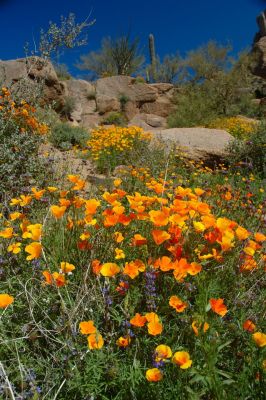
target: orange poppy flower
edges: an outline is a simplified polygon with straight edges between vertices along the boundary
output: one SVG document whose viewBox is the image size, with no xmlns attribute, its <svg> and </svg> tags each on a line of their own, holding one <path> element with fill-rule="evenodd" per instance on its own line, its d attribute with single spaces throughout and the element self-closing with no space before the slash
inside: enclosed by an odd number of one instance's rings
<svg viewBox="0 0 266 400">
<path fill-rule="evenodd" d="M 61 262 L 60 265 L 60 269 L 62 272 L 63 273 L 71 273 L 74 269 L 75 271 L 75 267 L 74 265 L 67 262 Z"/>
<path fill-rule="evenodd" d="M 92 334 L 96 333 L 97 330 L 95 326 L 94 327 L 94 322 L 91 320 L 87 321 L 84 321 L 80 322 L 79 326 L 80 330 L 80 333 L 86 335 Z"/>
<path fill-rule="evenodd" d="M 65 277 L 65 275 L 57 272 L 54 272 L 52 275 L 54 281 L 57 287 L 61 287 L 63 286 L 67 283 Z"/>
<path fill-rule="evenodd" d="M 14 228 L 7 228 L 1 231 L 0 232 L 0 237 L 7 239 L 9 239 L 13 237 L 14 236 L 13 229 Z"/>
<path fill-rule="evenodd" d="M 251 256 L 249 256 L 247 255 L 244 260 L 244 262 L 240 267 L 240 271 L 242 272 L 249 271 L 253 271 L 253 270 L 258 268 L 258 265 L 255 259 Z"/>
<path fill-rule="evenodd" d="M 121 185 L 122 181 L 120 178 L 118 178 L 114 180 L 113 183 L 115 187 L 117 187 Z"/>
<path fill-rule="evenodd" d="M 13 212 L 15 213 L 10 213 L 9 218 L 11 221 L 14 221 L 20 218 L 23 218 L 23 214 L 19 212 Z"/>
<path fill-rule="evenodd" d="M 231 192 L 227 191 L 224 195 L 224 199 L 228 201 L 232 199 L 232 195 Z"/>
<path fill-rule="evenodd" d="M 135 234 L 133 240 L 132 238 L 132 242 L 131 242 L 133 246 L 138 246 L 145 245 L 147 243 L 147 239 L 145 238 L 140 234 Z"/>
<path fill-rule="evenodd" d="M 59 199 L 60 206 L 65 206 L 67 208 L 71 205 L 71 201 L 68 199 L 63 198 Z"/>
<path fill-rule="evenodd" d="M 259 348 L 260 347 L 265 347 L 266 345 L 266 334 L 259 332 L 257 332 L 252 335 L 253 339 Z"/>
<path fill-rule="evenodd" d="M 112 193 L 110 194 L 109 192 L 105 192 L 102 196 L 104 200 L 108 202 L 108 203 L 112 205 L 113 204 L 116 202 L 119 197 L 118 193 Z"/>
<path fill-rule="evenodd" d="M 161 381 L 163 377 L 163 375 L 161 371 L 157 368 L 151 368 L 153 369 L 148 369 L 146 372 L 146 379 L 150 382 L 154 382 Z"/>
<path fill-rule="evenodd" d="M 57 188 L 52 186 L 48 186 L 47 189 L 50 193 L 52 193 L 58 190 Z"/>
<path fill-rule="evenodd" d="M 5 308 L 7 307 L 14 302 L 14 297 L 4 293 L 2 294 L 0 294 L 0 308 Z"/>
<path fill-rule="evenodd" d="M 193 262 L 190 264 L 189 265 L 187 270 L 189 274 L 193 276 L 199 273 L 202 269 L 201 265 L 196 263 L 197 262 Z"/>
<path fill-rule="evenodd" d="M 211 227 L 214 227 L 216 223 L 216 218 L 211 215 L 206 215 L 201 217 L 201 220 L 205 227 L 207 229 Z"/>
<path fill-rule="evenodd" d="M 88 199 L 90 200 L 86 200 L 85 205 L 85 213 L 87 214 L 94 215 L 96 213 L 97 209 L 100 206 L 101 202 L 95 199 Z"/>
<path fill-rule="evenodd" d="M 86 201 L 82 198 L 77 196 L 76 195 L 72 201 L 72 205 L 73 203 L 74 207 L 78 209 L 81 208 Z"/>
<path fill-rule="evenodd" d="M 156 355 L 155 361 L 159 361 L 167 359 L 172 357 L 172 351 L 170 347 L 162 344 L 163 345 L 158 345 L 155 349 L 155 357 Z"/>
<path fill-rule="evenodd" d="M 149 212 L 150 220 L 156 226 L 164 226 L 168 224 L 169 218 L 169 209 L 165 207 L 163 207 L 162 210 L 152 210 Z"/>
<path fill-rule="evenodd" d="M 126 275 L 127 275 L 132 279 L 136 278 L 139 274 L 140 272 L 144 272 L 145 270 L 145 264 L 140 260 L 134 260 L 136 261 L 126 262 L 125 266 L 123 270 L 123 274 Z"/>
<path fill-rule="evenodd" d="M 25 228 L 25 229 L 22 236 L 24 238 L 30 238 L 34 241 L 39 241 L 41 237 L 42 233 L 42 224 L 28 224 Z"/>
<path fill-rule="evenodd" d="M 96 259 L 92 261 L 91 266 L 92 264 L 92 269 L 93 273 L 97 275 L 99 274 L 102 267 L 102 265 L 100 261 Z"/>
<path fill-rule="evenodd" d="M 258 232 L 254 234 L 254 237 L 257 242 L 262 242 L 266 241 L 266 236 L 263 234 L 259 232 Z"/>
<path fill-rule="evenodd" d="M 17 243 L 13 243 L 8 246 L 7 250 L 8 252 L 12 252 L 14 254 L 18 254 L 21 250 L 21 243 L 19 242 L 15 242 Z"/>
<path fill-rule="evenodd" d="M 115 240 L 117 243 L 121 243 L 124 239 L 124 237 L 121 232 L 115 232 L 114 235 Z"/>
<path fill-rule="evenodd" d="M 80 179 L 78 175 L 68 175 L 68 179 L 70 182 L 75 184 L 72 188 L 72 190 L 82 190 L 85 186 L 86 182 Z"/>
<path fill-rule="evenodd" d="M 255 328 L 256 330 L 256 325 L 250 320 L 249 319 L 247 320 L 243 323 L 243 329 L 249 332 L 254 332 Z"/>
<path fill-rule="evenodd" d="M 66 206 L 62 206 L 52 205 L 50 208 L 51 212 L 56 219 L 58 219 L 62 218 L 66 210 Z"/>
<path fill-rule="evenodd" d="M 116 343 L 119 347 L 123 347 L 123 348 L 127 347 L 130 343 L 131 342 L 131 338 L 128 336 L 124 337 L 119 337 L 119 339 L 117 339 Z"/>
<path fill-rule="evenodd" d="M 188 273 L 188 268 L 189 270 L 190 266 L 185 258 L 181 258 L 180 260 L 176 260 L 173 264 L 174 269 L 173 273 L 175 278 L 177 281 L 182 282 L 185 277 L 186 277 Z"/>
<path fill-rule="evenodd" d="M 88 343 L 88 345 L 89 349 L 93 350 L 94 349 L 101 349 L 103 347 L 104 341 L 102 335 L 97 332 L 92 334 L 91 334 L 87 337 Z"/>
<path fill-rule="evenodd" d="M 174 295 L 175 296 L 171 296 L 169 300 L 169 305 L 173 308 L 179 313 L 184 311 L 187 307 L 187 303 L 183 302 L 180 298 Z"/>
<path fill-rule="evenodd" d="M 196 232 L 199 233 L 204 232 L 206 229 L 205 225 L 201 222 L 197 221 L 193 221 L 193 225 L 194 227 Z"/>
<path fill-rule="evenodd" d="M 45 192 L 45 189 L 41 190 L 38 191 L 34 186 L 32 189 L 31 187 L 32 194 L 33 192 L 33 196 L 36 200 L 40 200 Z"/>
<path fill-rule="evenodd" d="M 212 311 L 223 317 L 228 311 L 227 308 L 224 303 L 224 300 L 220 298 L 218 299 L 211 298 L 209 301 L 209 302 L 211 306 Z"/>
<path fill-rule="evenodd" d="M 159 245 L 166 241 L 166 240 L 170 239 L 171 235 L 168 232 L 160 230 L 153 230 L 152 233 L 153 238 L 156 244 Z"/>
<path fill-rule="evenodd" d="M 192 328 L 196 336 L 200 335 L 199 334 L 199 329 L 205 333 L 209 328 L 209 324 L 206 322 L 204 322 L 203 327 L 202 329 L 202 323 L 198 323 L 197 321 L 193 321 L 191 327 L 192 325 Z"/>
<path fill-rule="evenodd" d="M 155 261 L 155 267 L 158 264 L 161 270 L 161 271 L 166 272 L 172 270 L 174 268 L 174 264 L 173 264 L 171 259 L 168 257 L 166 255 Z"/>
<path fill-rule="evenodd" d="M 130 223 L 135 217 L 135 215 L 133 214 L 127 215 L 121 214 L 123 215 L 119 215 L 119 217 L 118 222 L 125 226 L 128 226 Z"/>
<path fill-rule="evenodd" d="M 246 240 L 250 234 L 246 229 L 240 226 L 239 225 L 235 232 L 238 239 L 241 240 Z"/>
<path fill-rule="evenodd" d="M 182 351 L 180 351 L 175 353 L 172 359 L 172 362 L 177 365 L 180 366 L 181 369 L 185 369 L 190 368 L 192 364 L 192 359 L 191 361 L 190 356 L 188 352 Z"/>
<path fill-rule="evenodd" d="M 45 284 L 50 285 L 52 285 L 53 282 L 52 275 L 48 270 L 46 270 L 42 272 L 43 277 L 44 275 L 45 280 Z"/>
<path fill-rule="evenodd" d="M 23 207 L 24 207 L 30 204 L 31 200 L 32 200 L 32 196 L 28 195 L 24 196 L 26 195 L 21 195 L 20 198 L 20 206 Z"/>
<path fill-rule="evenodd" d="M 104 263 L 101 268 L 100 270 L 100 274 L 106 277 L 112 277 L 119 273 L 120 271 L 120 270 L 119 266 L 115 263 Z"/>
<path fill-rule="evenodd" d="M 141 316 L 141 314 L 137 313 L 136 313 L 134 317 L 130 319 L 130 324 L 136 327 L 143 327 L 147 321 L 146 317 L 145 316 Z"/>
<path fill-rule="evenodd" d="M 159 318 L 157 314 L 153 312 L 149 313 L 148 312 L 145 316 L 148 322 L 147 326 L 148 328 L 148 333 L 154 336 L 158 335 L 162 332 L 163 328 L 162 324 L 160 323 Z"/>
<path fill-rule="evenodd" d="M 25 249 L 26 252 L 29 253 L 29 256 L 26 257 L 26 260 L 32 260 L 40 257 L 42 248 L 41 244 L 38 242 L 32 242 L 32 243 L 26 246 Z"/>
<path fill-rule="evenodd" d="M 42 272 L 42 273 L 45 278 L 45 284 L 50 285 L 54 284 L 58 287 L 62 287 L 63 286 L 67 283 L 65 279 L 65 275 L 57 272 L 52 273 L 52 274 L 47 270 L 46 270 Z"/>
<path fill-rule="evenodd" d="M 202 189 L 200 188 L 195 188 L 194 191 L 197 196 L 200 196 L 204 193 L 206 192 Z"/>
<path fill-rule="evenodd" d="M 112 208 L 113 213 L 120 216 L 120 215 L 124 214 L 125 210 L 125 207 L 120 204 L 122 203 L 117 202 L 119 203 Z"/>
<path fill-rule="evenodd" d="M 115 259 L 123 259 L 125 258 L 125 254 L 122 249 L 116 248 L 115 251 Z"/>
<path fill-rule="evenodd" d="M 119 220 L 119 215 L 112 214 L 110 215 L 106 215 L 104 220 L 103 225 L 106 227 L 111 227 L 117 224 Z"/>
</svg>

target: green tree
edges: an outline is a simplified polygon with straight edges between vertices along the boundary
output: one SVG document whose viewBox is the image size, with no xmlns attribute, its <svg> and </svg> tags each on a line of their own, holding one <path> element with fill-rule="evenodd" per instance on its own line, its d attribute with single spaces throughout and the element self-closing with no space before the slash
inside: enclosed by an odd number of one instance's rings
<svg viewBox="0 0 266 400">
<path fill-rule="evenodd" d="M 156 69 L 153 72 L 154 66 L 150 65 L 146 68 L 146 74 L 151 77 L 152 77 L 153 81 L 157 82 L 172 83 L 178 84 L 178 83 L 182 82 L 183 78 L 184 70 L 184 64 L 181 57 L 178 53 L 171 55 L 166 55 L 161 62 L 158 56 L 155 65 Z"/>
<path fill-rule="evenodd" d="M 255 81 L 250 71 L 250 57 L 247 52 L 243 52 L 236 58 L 230 57 L 231 47 L 218 45 L 214 41 L 207 44 L 194 51 L 189 52 L 186 58 L 183 62 L 184 73 L 183 80 L 175 100 L 177 105 L 176 111 L 170 116 L 169 121 L 170 126 L 188 126 L 203 125 L 208 123 L 216 117 L 240 114 L 251 116 L 256 116 L 259 112 L 258 107 L 253 104 L 251 100 L 254 96 L 255 88 L 254 83 Z"/>
<path fill-rule="evenodd" d="M 101 48 L 97 51 L 93 51 L 86 55 L 80 56 L 81 62 L 76 66 L 81 70 L 88 71 L 91 78 L 97 78 L 105 76 L 122 75 L 131 75 L 137 72 L 143 63 L 145 58 L 140 54 L 139 47 L 139 42 L 138 37 L 131 41 L 129 35 L 125 35 L 113 40 L 109 37 L 102 40 Z"/>
</svg>

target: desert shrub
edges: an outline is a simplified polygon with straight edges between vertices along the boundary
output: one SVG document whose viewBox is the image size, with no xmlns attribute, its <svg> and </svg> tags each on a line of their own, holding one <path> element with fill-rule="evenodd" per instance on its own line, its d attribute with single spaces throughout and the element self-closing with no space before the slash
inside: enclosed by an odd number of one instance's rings
<svg viewBox="0 0 266 400">
<path fill-rule="evenodd" d="M 108 125 L 112 125 L 121 126 L 125 125 L 126 121 L 125 118 L 122 113 L 116 112 L 111 112 L 107 117 L 103 119 L 102 124 Z"/>
<path fill-rule="evenodd" d="M 35 115 L 35 109 L 24 101 L 18 103 L 14 102 L 8 89 L 2 88 L 0 104 L 0 160 L 1 182 L 1 188 L 0 201 L 2 201 L 5 195 L 7 198 L 11 193 L 14 195 L 23 189 L 27 189 L 32 181 L 42 174 L 43 170 L 41 161 L 38 157 L 38 148 L 42 140 L 41 135 L 48 133 L 48 126 L 39 122 Z"/>
<path fill-rule="evenodd" d="M 73 146 L 78 146 L 83 147 L 88 139 L 88 132 L 84 128 L 71 126 L 70 124 L 66 123 L 57 123 L 52 129 L 49 138 L 52 144 L 61 149 L 64 150 L 70 149 Z"/>
<path fill-rule="evenodd" d="M 257 122 L 255 121 L 251 121 L 242 117 L 241 117 L 235 116 L 237 117 L 221 118 L 217 119 L 211 122 L 206 127 L 218 129 L 223 129 L 227 131 L 235 137 L 241 139 L 247 138 L 248 137 L 255 131 L 257 126 Z"/>
<path fill-rule="evenodd" d="M 137 76 L 133 82 L 134 84 L 141 83 L 146 83 L 145 79 L 141 76 Z"/>
<path fill-rule="evenodd" d="M 174 100 L 176 104 L 176 109 L 170 117 L 169 124 L 171 127 L 180 126 L 186 126 L 205 125 L 216 118 L 232 116 L 239 114 L 246 115 L 251 117 L 260 116 L 262 111 L 259 106 L 251 101 L 254 97 L 255 88 L 252 76 L 249 69 L 250 61 L 250 56 L 246 53 L 241 54 L 238 59 L 233 59 L 230 55 L 231 48 L 227 46 L 223 47 L 213 42 L 207 44 L 194 51 L 189 52 L 188 56 L 182 62 L 182 70 L 179 90 Z"/>
<path fill-rule="evenodd" d="M 249 173 L 252 171 L 259 173 L 264 179 L 266 176 L 266 126 L 265 122 L 259 125 L 257 129 L 255 129 L 253 134 L 249 138 L 244 140 L 238 139 L 235 140 L 230 144 L 228 149 L 229 153 L 228 160 L 232 166 L 237 167 L 242 169 Z"/>
<path fill-rule="evenodd" d="M 86 96 L 87 100 L 95 100 L 96 98 L 96 92 L 94 91 L 90 91 L 92 92 L 88 92 Z"/>
<path fill-rule="evenodd" d="M 71 114 L 75 109 L 75 105 L 76 103 L 74 98 L 69 96 L 64 98 L 64 104 L 61 109 L 61 115 L 65 117 L 65 118 L 69 118 Z"/>
<path fill-rule="evenodd" d="M 109 128 L 101 127 L 103 128 L 96 129 L 91 132 L 89 141 L 87 143 L 90 152 L 90 156 L 95 162 L 97 167 L 100 172 L 112 172 L 115 167 L 122 164 L 128 164 L 137 160 L 133 161 L 136 151 L 140 152 L 148 146 L 151 137 L 150 134 L 144 132 L 142 128 L 136 127 L 121 127 L 115 126 Z"/>
<path fill-rule="evenodd" d="M 72 77 L 70 73 L 66 64 L 60 63 L 54 63 L 53 65 L 56 73 L 59 80 L 68 80 L 72 79 Z"/>
<path fill-rule="evenodd" d="M 176 104 L 176 110 L 170 115 L 168 119 L 168 123 L 169 127 L 187 127 L 204 125 L 208 124 L 211 120 L 216 119 L 218 116 L 216 105 L 210 93 L 202 87 L 194 87 L 190 85 L 181 90 L 176 96 L 175 102 Z"/>
<path fill-rule="evenodd" d="M 122 112 L 126 111 L 125 110 L 125 107 L 126 105 L 130 99 L 127 95 L 123 94 L 121 94 L 119 98 L 119 100 Z"/>
<path fill-rule="evenodd" d="M 56 111 L 54 110 L 53 105 L 43 105 L 42 107 L 38 106 L 36 108 L 36 116 L 38 120 L 45 124 L 50 128 L 54 126 L 60 122 L 60 117 Z"/>
</svg>

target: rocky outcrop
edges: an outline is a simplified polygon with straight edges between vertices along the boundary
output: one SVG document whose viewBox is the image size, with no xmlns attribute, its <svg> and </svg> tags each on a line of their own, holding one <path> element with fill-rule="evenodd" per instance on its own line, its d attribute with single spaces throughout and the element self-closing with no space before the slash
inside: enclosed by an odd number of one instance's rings
<svg viewBox="0 0 266 400">
<path fill-rule="evenodd" d="M 146 123 L 148 118 L 150 127 L 165 127 L 165 120 L 173 110 L 172 100 L 175 90 L 173 85 L 165 83 L 148 84 L 135 78 L 127 76 L 114 76 L 100 79 L 95 82 L 90 82 L 78 79 L 73 79 L 61 81 L 58 78 L 53 66 L 50 62 L 37 57 L 5 61 L 0 61 L 0 82 L 4 85 L 9 87 L 13 93 L 19 92 L 20 96 L 31 102 L 37 101 L 33 96 L 40 95 L 42 103 L 51 105 L 57 110 L 69 118 L 70 123 L 88 128 L 94 127 L 107 119 L 111 113 L 122 113 L 128 122 L 137 115 L 144 114 L 142 121 Z M 150 115 L 149 119 L 146 115 Z"/>
<path fill-rule="evenodd" d="M 266 36 L 262 36 L 256 43 L 254 43 L 252 51 L 254 57 L 254 61 L 252 71 L 254 74 L 262 78 L 266 79 Z"/>
<path fill-rule="evenodd" d="M 96 99 L 97 111 L 102 115 L 110 112 L 123 111 L 127 119 L 130 120 L 136 115 L 140 113 L 149 114 L 154 114 L 163 117 L 168 117 L 173 108 L 172 103 L 172 99 L 174 91 L 174 85 L 162 83 L 154 84 L 148 84 L 144 82 L 140 82 L 134 78 L 126 76 L 114 76 L 112 77 L 104 78 L 97 80 L 95 85 L 96 91 Z"/>
<path fill-rule="evenodd" d="M 158 130 L 152 130 L 154 138 L 160 139 L 169 150 L 175 144 L 179 149 L 185 153 L 187 157 L 199 161 L 201 160 L 205 162 L 213 165 L 214 161 L 219 162 L 224 159 L 227 153 L 227 147 L 233 138 L 229 133 L 223 130 L 203 128 L 177 128 Z"/>
<path fill-rule="evenodd" d="M 112 77 L 102 78 L 93 83 L 82 80 L 71 80 L 62 82 L 65 89 L 65 96 L 73 99 L 74 103 L 74 107 L 69 116 L 70 121 L 74 124 L 90 128 L 104 121 L 111 113 L 118 112 L 123 113 L 128 121 L 132 120 L 137 115 L 143 115 L 142 121 L 146 123 L 149 118 L 149 125 L 155 127 L 166 127 L 166 119 L 173 109 L 172 100 L 174 89 L 173 85 L 164 83 L 152 84 L 147 84 L 144 82 L 140 82 L 134 78 L 126 76 L 114 76 Z M 150 115 L 150 117 L 145 116 Z"/>
<path fill-rule="evenodd" d="M 265 79 L 266 79 L 266 11 L 265 9 L 257 18 L 257 22 L 259 30 L 256 34 L 254 39 L 252 51 L 253 59 L 252 72 L 256 75 Z"/>
<path fill-rule="evenodd" d="M 42 101 L 49 104 L 54 103 L 57 108 L 60 108 L 64 103 L 64 94 L 65 96 L 64 85 L 59 80 L 52 64 L 48 61 L 46 61 L 38 57 L 31 57 L 14 60 L 0 61 L 0 81 L 2 85 L 12 88 L 12 93 L 18 93 L 27 100 L 33 100 L 32 96 L 37 94 L 41 96 Z M 39 93 L 36 89 L 37 84 L 38 85 Z"/>
</svg>

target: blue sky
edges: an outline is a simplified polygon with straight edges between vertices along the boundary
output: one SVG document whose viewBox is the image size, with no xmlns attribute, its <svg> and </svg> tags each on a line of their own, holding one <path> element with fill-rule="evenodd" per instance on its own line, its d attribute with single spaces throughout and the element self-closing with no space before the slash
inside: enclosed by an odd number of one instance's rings
<svg viewBox="0 0 266 400">
<path fill-rule="evenodd" d="M 61 15 L 67 16 L 71 12 L 75 13 L 78 21 L 84 20 L 90 13 L 92 19 L 96 19 L 96 24 L 88 29 L 88 43 L 85 47 L 69 51 L 62 56 L 61 61 L 67 63 L 74 74 L 78 73 L 73 66 L 79 59 L 79 55 L 99 48 L 102 38 L 106 36 L 116 37 L 130 30 L 132 36 L 139 36 L 142 47 L 148 59 L 148 33 L 153 33 L 155 37 L 156 51 L 161 58 L 168 53 L 174 53 L 178 50 L 183 56 L 188 51 L 197 47 L 211 40 L 224 44 L 228 43 L 232 44 L 236 53 L 242 49 L 249 47 L 257 30 L 256 17 L 266 6 L 266 1 L 260 0 L 158 0 L 151 1 L 143 0 L 46 0 L 42 1 L 30 0 L 0 0 L 1 33 L 0 38 L 0 59 L 12 59 L 24 56 L 23 46 L 28 41 L 32 47 L 35 39 L 37 42 L 40 28 L 47 29 L 49 21 L 58 22 Z"/>
</svg>

